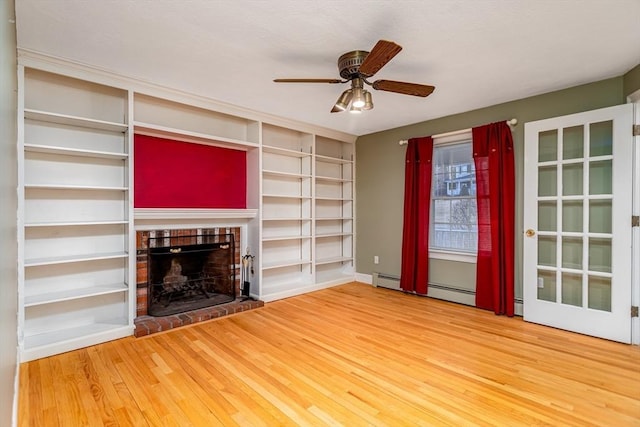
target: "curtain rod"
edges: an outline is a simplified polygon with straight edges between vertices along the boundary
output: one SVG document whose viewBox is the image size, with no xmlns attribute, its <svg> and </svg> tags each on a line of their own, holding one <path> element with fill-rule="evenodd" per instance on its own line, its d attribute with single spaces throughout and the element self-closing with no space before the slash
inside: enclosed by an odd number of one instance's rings
<svg viewBox="0 0 640 427">
<path fill-rule="evenodd" d="M 472 131 L 472 128 L 467 128 L 469 129 L 466 129 L 455 131 L 439 134 L 433 135 L 432 138 L 440 138 L 458 135 L 460 134 L 467 133 Z M 513 118 L 509 120 L 506 120 L 506 123 L 510 126 L 514 126 L 516 125 L 518 121 L 516 118 Z M 408 140 L 400 140 L 398 145 L 404 145 L 408 144 Z"/>
</svg>

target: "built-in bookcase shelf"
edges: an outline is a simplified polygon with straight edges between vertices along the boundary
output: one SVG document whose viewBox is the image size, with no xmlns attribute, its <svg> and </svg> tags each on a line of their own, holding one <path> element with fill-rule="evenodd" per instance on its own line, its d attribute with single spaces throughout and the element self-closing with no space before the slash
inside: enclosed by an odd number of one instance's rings
<svg viewBox="0 0 640 427">
<path fill-rule="evenodd" d="M 312 237 L 313 169 L 312 159 L 314 135 L 268 124 L 263 124 L 262 135 L 262 232 L 261 255 L 261 298 L 267 300 L 276 299 L 278 293 L 299 289 L 312 281 Z"/>
<path fill-rule="evenodd" d="M 129 91 L 29 68 L 20 68 L 22 85 L 23 139 L 20 144 L 19 170 L 20 190 L 19 206 L 22 213 L 23 228 L 20 233 L 20 264 L 24 270 L 19 285 L 19 291 L 22 296 L 19 316 L 21 361 L 25 361 L 132 334 L 133 326 L 130 271 L 131 233 L 129 152 Z"/>
<path fill-rule="evenodd" d="M 23 339 L 23 350 L 21 355 L 23 360 L 31 360 L 46 357 L 52 354 L 56 354 L 123 337 L 131 334 L 131 329 L 127 315 L 119 318 L 100 318 L 100 320 L 86 320 L 85 324 L 66 325 L 66 327 L 53 330 L 25 335 Z M 30 313 L 37 307 L 30 307 L 25 310 Z M 35 317 L 34 314 L 28 317 Z"/>
<path fill-rule="evenodd" d="M 121 252 L 106 252 L 104 253 L 88 253 L 80 255 L 64 256 L 57 256 L 41 258 L 25 259 L 24 263 L 25 267 L 41 266 L 45 265 L 64 264 L 81 262 L 97 260 L 117 258 L 127 258 L 129 253 Z"/>
<path fill-rule="evenodd" d="M 314 201 L 315 225 L 314 229 L 315 237 L 315 244 L 314 249 L 316 282 L 330 282 L 341 281 L 353 277 L 354 267 L 354 175 L 354 153 L 352 144 L 328 138 L 316 137 L 315 164 L 315 197 Z"/>
<path fill-rule="evenodd" d="M 196 143 L 202 143 L 223 146 L 239 149 L 243 147 L 247 149 L 259 147 L 259 122 L 181 103 L 160 98 L 136 93 L 134 97 L 134 107 L 136 120 L 134 124 L 136 133 Z"/>
<path fill-rule="evenodd" d="M 129 220 L 116 220 L 112 221 L 87 221 L 65 222 L 64 221 L 58 222 L 50 222 L 28 223 L 24 224 L 25 228 L 50 227 L 78 227 L 85 226 L 108 225 L 123 225 L 128 224 Z"/>
<path fill-rule="evenodd" d="M 135 133 L 152 136 L 181 141 L 226 147 L 230 147 L 234 149 L 247 148 L 257 148 L 258 144 L 254 142 L 213 135 L 181 129 L 179 129 L 136 121 L 134 124 Z"/>
<path fill-rule="evenodd" d="M 268 301 L 321 287 L 325 284 L 353 279 L 353 144 L 270 125 L 263 125 L 262 163 L 262 281 L 262 298 Z M 321 265 L 322 274 L 318 275 L 318 269 Z"/>
<path fill-rule="evenodd" d="M 19 193 L 19 332 L 20 358 L 23 362 L 133 334 L 136 309 L 136 267 L 135 228 L 243 224 L 246 229 L 245 243 L 255 256 L 250 295 L 266 302 L 354 280 L 354 137 L 334 131 L 248 111 L 200 97 L 69 64 L 39 60 L 27 56 L 19 59 L 18 111 L 20 115 L 18 153 Z M 238 209 L 171 208 L 155 207 L 134 209 L 133 148 L 135 134 L 244 151 L 246 162 L 246 206 Z"/>
<path fill-rule="evenodd" d="M 88 297 L 108 294 L 113 293 L 127 293 L 128 287 L 123 283 L 115 284 L 92 287 L 69 289 L 64 289 L 59 291 L 55 291 L 47 293 L 42 293 L 31 296 L 25 295 L 24 304 L 25 307 L 56 303 L 76 299 L 80 299 Z"/>
<path fill-rule="evenodd" d="M 124 132 L 128 129 L 128 125 L 124 123 L 113 122 L 63 114 L 46 111 L 42 111 L 25 108 L 24 111 L 24 117 L 27 119 L 64 125 L 87 128 L 93 130 L 101 130 L 115 132 Z"/>
<path fill-rule="evenodd" d="M 24 147 L 25 152 L 30 152 L 65 155 L 71 156 L 90 157 L 113 159 L 119 159 L 124 160 L 128 158 L 128 153 L 115 153 L 103 151 L 90 150 L 86 150 L 64 147 L 49 146 L 43 145 L 25 144 Z"/>
</svg>

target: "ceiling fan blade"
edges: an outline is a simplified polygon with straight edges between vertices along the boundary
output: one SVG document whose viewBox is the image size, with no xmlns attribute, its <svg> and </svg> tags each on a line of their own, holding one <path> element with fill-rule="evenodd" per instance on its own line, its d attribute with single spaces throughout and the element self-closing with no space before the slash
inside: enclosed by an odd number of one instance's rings
<svg viewBox="0 0 640 427">
<path fill-rule="evenodd" d="M 384 40 L 379 40 L 377 43 L 367 56 L 360 66 L 359 69 L 360 74 L 369 77 L 376 73 L 396 55 L 402 50 L 402 47 L 393 42 Z"/>
<path fill-rule="evenodd" d="M 421 97 L 425 97 L 431 94 L 435 88 L 434 86 L 410 83 L 397 81 L 385 80 L 376 80 L 372 85 L 374 89 Z"/>
<path fill-rule="evenodd" d="M 344 83 L 345 81 L 338 79 L 307 79 L 303 78 L 297 79 L 296 78 L 290 79 L 286 78 L 284 79 L 274 79 L 273 81 L 277 83 L 329 83 L 333 84 L 340 83 Z"/>
</svg>

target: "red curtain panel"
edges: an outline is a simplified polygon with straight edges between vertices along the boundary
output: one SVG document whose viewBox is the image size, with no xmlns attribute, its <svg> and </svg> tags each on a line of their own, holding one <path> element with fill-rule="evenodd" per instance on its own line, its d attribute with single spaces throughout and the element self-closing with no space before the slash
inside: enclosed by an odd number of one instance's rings
<svg viewBox="0 0 640 427">
<path fill-rule="evenodd" d="M 514 316 L 514 245 L 515 177 L 513 143 L 511 130 L 505 121 L 472 128 L 473 140 L 473 153 L 476 170 L 478 225 L 478 240 L 476 288 L 476 306 L 503 315 Z"/>
<path fill-rule="evenodd" d="M 400 287 L 405 291 L 420 294 L 426 294 L 428 286 L 428 261 L 430 202 L 432 167 L 433 141 L 432 137 L 422 137 L 409 140 L 406 154 L 404 212 L 401 273 Z"/>
</svg>

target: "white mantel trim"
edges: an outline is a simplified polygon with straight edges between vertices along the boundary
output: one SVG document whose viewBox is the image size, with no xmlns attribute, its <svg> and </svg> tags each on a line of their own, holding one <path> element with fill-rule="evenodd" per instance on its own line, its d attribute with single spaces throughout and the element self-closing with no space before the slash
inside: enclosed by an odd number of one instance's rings
<svg viewBox="0 0 640 427">
<path fill-rule="evenodd" d="M 258 209 L 210 209 L 176 208 L 134 208 L 134 220 L 170 220 L 193 219 L 254 219 L 257 215 Z"/>
</svg>

